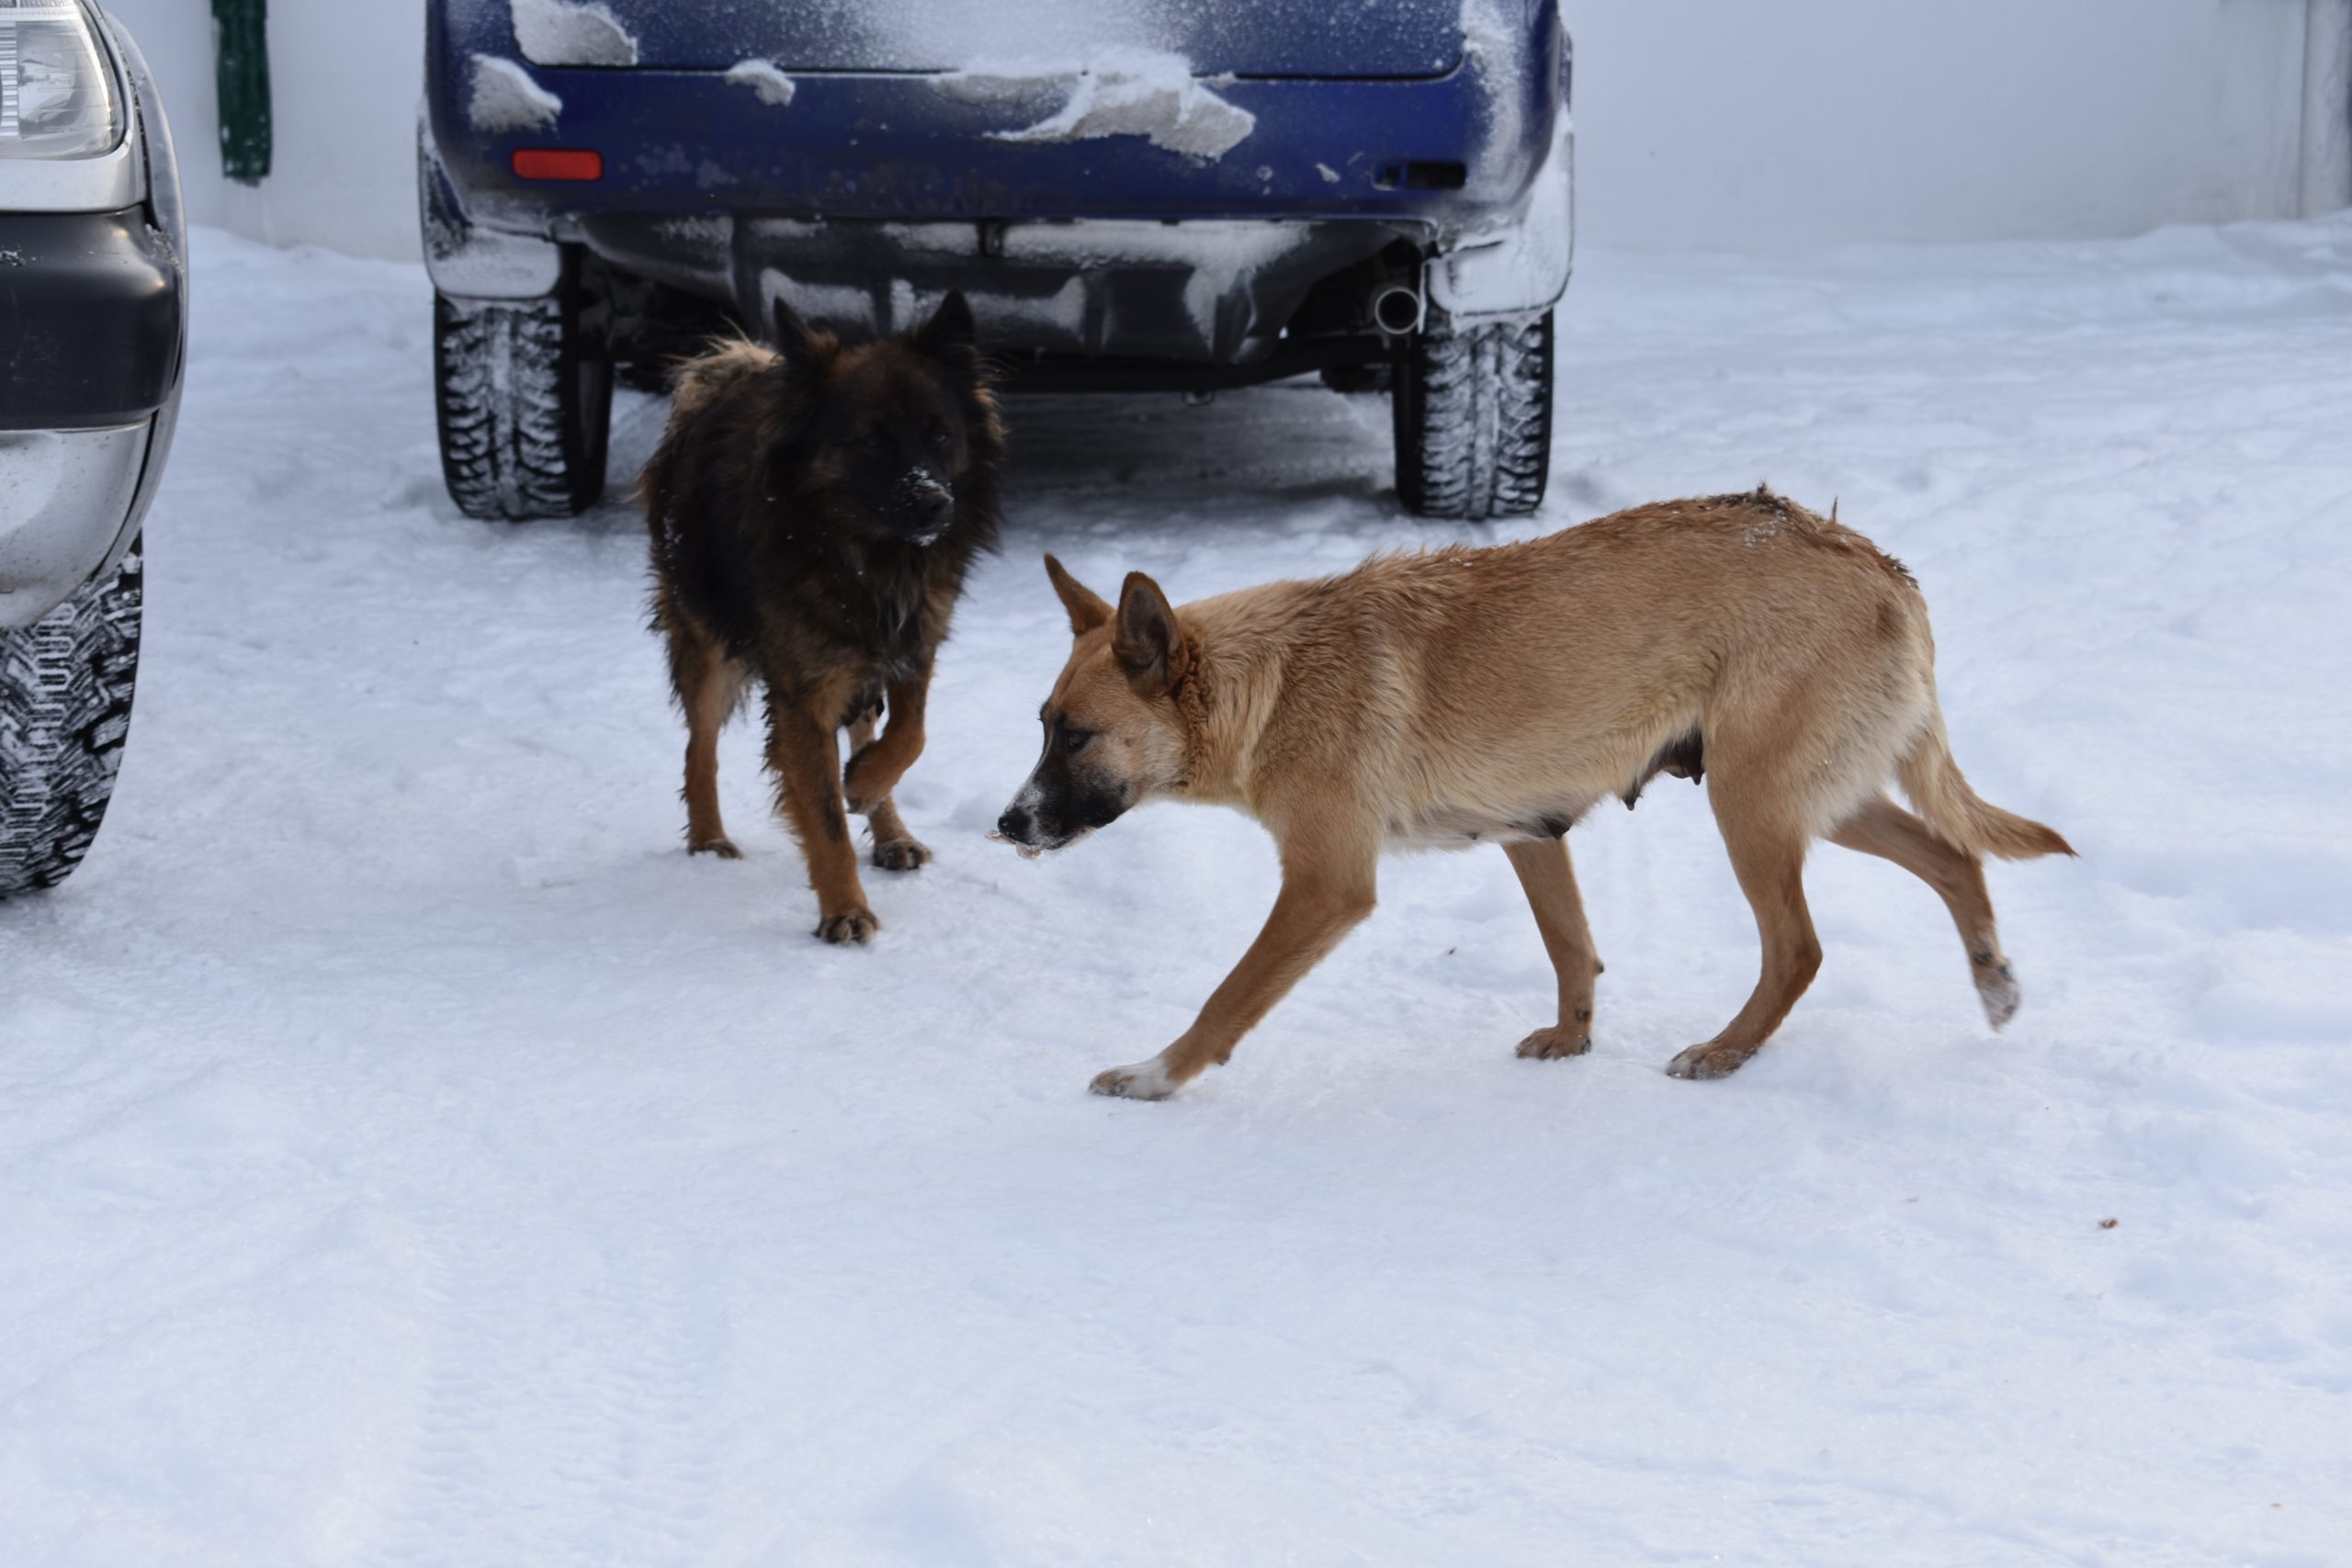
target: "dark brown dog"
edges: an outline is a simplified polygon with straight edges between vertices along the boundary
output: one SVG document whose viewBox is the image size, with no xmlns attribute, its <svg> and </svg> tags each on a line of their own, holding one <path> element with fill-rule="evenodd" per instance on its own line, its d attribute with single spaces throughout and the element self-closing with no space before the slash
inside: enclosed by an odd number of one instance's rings
<svg viewBox="0 0 2352 1568">
<path fill-rule="evenodd" d="M 652 622 L 666 638 L 673 688 L 689 727 L 684 784 L 689 852 L 739 856 L 722 824 L 716 787 L 718 735 L 756 677 L 766 688 L 767 765 L 775 776 L 780 808 L 802 846 L 820 907 L 817 934 L 830 942 L 865 942 L 879 926 L 862 891 L 846 813 L 867 816 L 877 867 L 911 871 L 931 855 L 899 820 L 890 792 L 922 749 L 928 684 L 970 560 L 995 542 L 1002 430 L 967 301 L 952 293 L 926 324 L 908 335 L 850 347 L 807 328 L 779 302 L 775 349 L 744 341 L 723 344 L 679 367 L 670 424 L 640 482 L 656 581 Z M 848 728 L 853 752 L 843 772 L 834 731 Z M 887 700 L 888 728 L 875 736 Z"/>
</svg>

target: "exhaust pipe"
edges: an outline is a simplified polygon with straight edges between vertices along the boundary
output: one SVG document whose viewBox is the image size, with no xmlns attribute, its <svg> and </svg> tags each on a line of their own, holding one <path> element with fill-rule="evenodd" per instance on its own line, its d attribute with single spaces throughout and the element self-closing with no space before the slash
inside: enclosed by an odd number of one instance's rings
<svg viewBox="0 0 2352 1568">
<path fill-rule="evenodd" d="M 1419 288 L 1408 283 L 1391 281 L 1376 288 L 1370 296 L 1369 310 L 1373 321 L 1382 332 L 1393 335 L 1406 335 L 1419 331 L 1422 326 L 1425 310 L 1423 298 Z"/>
</svg>

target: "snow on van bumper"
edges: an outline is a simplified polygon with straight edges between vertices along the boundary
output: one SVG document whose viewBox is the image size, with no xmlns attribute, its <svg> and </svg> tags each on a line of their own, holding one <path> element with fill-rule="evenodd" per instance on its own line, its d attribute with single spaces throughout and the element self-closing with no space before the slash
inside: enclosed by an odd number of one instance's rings
<svg viewBox="0 0 2352 1568">
<path fill-rule="evenodd" d="M 1458 322 L 1536 314 L 1552 308 L 1565 293 L 1572 271 L 1574 231 L 1573 173 L 1574 134 L 1568 116 L 1562 114 L 1555 128 L 1553 146 L 1531 189 L 1525 212 L 1517 221 L 1492 231 L 1467 233 L 1450 250 L 1430 260 L 1424 282 L 1429 297 Z"/>
<path fill-rule="evenodd" d="M 544 296 L 557 288 L 563 268 L 560 246 L 542 234 L 512 232 L 469 221 L 437 148 L 429 117 L 420 113 L 418 129 L 420 218 L 425 265 L 437 291 L 457 298 L 524 299 Z"/>
<path fill-rule="evenodd" d="M 527 125 L 470 113 L 473 55 L 436 50 L 429 80 L 430 124 L 452 187 L 473 221 L 505 231 L 548 233 L 564 216 L 623 212 L 685 216 L 729 212 L 806 218 L 986 221 L 1084 218 L 1409 221 L 1444 231 L 1486 228 L 1520 212 L 1549 149 L 1559 104 L 1555 43 L 1520 61 L 1505 84 L 1468 66 L 1429 78 L 1221 82 L 1194 95 L 1101 86 L 1049 113 L 1057 99 L 987 90 L 968 75 L 797 74 L 789 96 L 749 90 L 741 74 L 711 71 L 526 69 L 548 109 Z M 543 184 L 515 174 L 514 153 L 541 148 L 592 150 L 602 158 L 596 179 Z"/>
</svg>

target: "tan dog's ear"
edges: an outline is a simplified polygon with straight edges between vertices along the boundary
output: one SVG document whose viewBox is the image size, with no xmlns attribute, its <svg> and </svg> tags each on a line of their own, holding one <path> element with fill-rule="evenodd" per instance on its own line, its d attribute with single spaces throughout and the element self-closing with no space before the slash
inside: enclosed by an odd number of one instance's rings
<svg viewBox="0 0 2352 1568">
<path fill-rule="evenodd" d="M 1111 605 L 1100 596 L 1078 581 L 1049 551 L 1044 558 L 1044 564 L 1053 586 L 1068 613 L 1073 636 L 1081 636 L 1110 620 L 1113 613 Z"/>
<path fill-rule="evenodd" d="M 1113 633 L 1113 650 L 1132 681 L 1154 693 L 1165 692 L 1188 671 L 1192 656 L 1173 610 L 1159 587 L 1142 572 L 1130 572 L 1125 580 Z"/>
</svg>

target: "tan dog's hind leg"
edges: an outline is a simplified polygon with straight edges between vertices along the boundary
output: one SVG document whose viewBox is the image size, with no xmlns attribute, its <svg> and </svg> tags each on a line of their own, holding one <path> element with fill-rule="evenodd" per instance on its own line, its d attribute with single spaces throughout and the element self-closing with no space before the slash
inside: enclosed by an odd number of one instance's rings
<svg viewBox="0 0 2352 1568">
<path fill-rule="evenodd" d="M 1821 951 L 1805 900 L 1801 875 L 1809 837 L 1773 808 L 1782 803 L 1767 791 L 1724 789 L 1725 768 L 1710 784 L 1711 801 L 1736 874 L 1753 908 L 1763 950 L 1759 981 L 1745 1006 L 1715 1038 L 1678 1054 L 1667 1069 L 1673 1077 L 1713 1079 L 1732 1074 L 1763 1044 L 1810 985 L 1820 965 Z"/>
<path fill-rule="evenodd" d="M 1238 1043 L 1291 987 L 1371 912 L 1376 902 L 1377 840 L 1342 845 L 1328 832 L 1308 843 L 1284 844 L 1283 886 L 1267 922 L 1238 964 L 1216 988 L 1191 1029 L 1153 1059 L 1098 1074 L 1090 1087 L 1094 1093 L 1143 1100 L 1160 1100 L 1212 1065 L 1226 1063 Z"/>
<path fill-rule="evenodd" d="M 894 800 L 887 794 L 870 804 L 862 804 L 854 795 L 844 802 L 851 813 L 866 815 L 873 839 L 872 863 L 881 869 L 904 872 L 918 869 L 932 859 L 932 852 L 910 833 L 896 809 Z M 855 775 L 859 758 L 867 754 L 874 743 L 875 716 L 871 709 L 858 717 L 849 728 L 851 761 L 844 777 Z"/>
<path fill-rule="evenodd" d="M 673 688 L 688 726 L 683 795 L 687 808 L 687 848 L 694 853 L 708 852 L 725 859 L 738 859 L 741 853 L 724 829 L 717 791 L 718 743 L 720 731 L 740 703 L 747 676 L 743 667 L 728 657 L 720 645 L 669 616 L 662 617 Z"/>
<path fill-rule="evenodd" d="M 2001 948 L 1980 858 L 1957 849 L 1929 830 L 1922 820 L 1882 795 L 1840 823 L 1828 836 L 1833 843 L 1893 862 L 1925 881 L 1945 901 L 1969 955 L 1973 979 L 1991 1026 L 1997 1031 L 2014 1016 L 2021 1000 L 2021 989 Z"/>
<path fill-rule="evenodd" d="M 865 942 L 880 927 L 864 897 L 841 788 L 834 720 L 845 700 L 843 694 L 827 691 L 812 694 L 805 705 L 790 705 L 771 686 L 767 761 L 776 777 L 781 807 L 801 845 L 820 903 L 820 921 L 814 934 L 830 942 Z"/>
<path fill-rule="evenodd" d="M 1566 840 L 1510 841 L 1503 846 L 1524 890 L 1558 980 L 1558 1021 L 1555 1027 L 1531 1032 L 1517 1047 L 1518 1056 L 1542 1058 L 1583 1055 L 1590 1049 L 1595 981 L 1602 967 L 1594 951 Z"/>
</svg>

